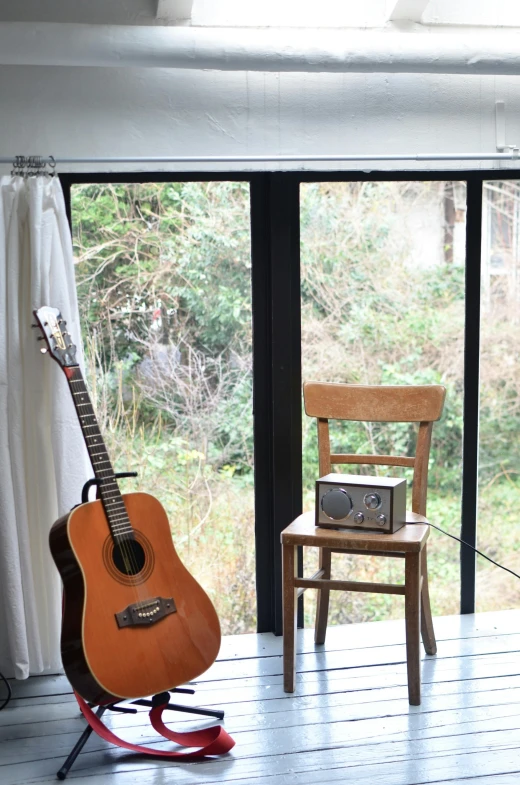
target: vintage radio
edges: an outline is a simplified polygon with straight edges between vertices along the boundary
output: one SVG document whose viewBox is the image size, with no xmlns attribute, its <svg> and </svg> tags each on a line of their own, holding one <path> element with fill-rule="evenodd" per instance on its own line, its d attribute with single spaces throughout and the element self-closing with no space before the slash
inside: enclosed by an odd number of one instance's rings
<svg viewBox="0 0 520 785">
<path fill-rule="evenodd" d="M 317 480 L 316 485 L 316 527 L 394 533 L 406 523 L 406 479 L 340 474 L 331 473 Z"/>
</svg>

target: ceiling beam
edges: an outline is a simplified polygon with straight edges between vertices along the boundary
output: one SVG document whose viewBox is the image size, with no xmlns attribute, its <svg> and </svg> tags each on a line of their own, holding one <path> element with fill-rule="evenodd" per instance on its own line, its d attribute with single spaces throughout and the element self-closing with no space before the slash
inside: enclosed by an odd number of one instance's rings
<svg viewBox="0 0 520 785">
<path fill-rule="evenodd" d="M 157 0 L 156 15 L 156 20 L 161 23 L 166 24 L 170 24 L 183 21 L 189 21 L 191 18 L 193 0 Z"/>
<path fill-rule="evenodd" d="M 415 34 L 396 30 L 355 32 L 341 29 L 209 28 L 177 25 L 133 26 L 0 22 L 0 65 L 129 67 L 134 68 L 169 68 L 229 71 L 360 73 L 408 73 L 479 74 L 520 76 L 520 51 L 517 32 Z"/>
<path fill-rule="evenodd" d="M 423 14 L 430 0 L 392 0 L 388 4 L 387 15 L 388 21 L 403 21 L 420 22 Z"/>
</svg>

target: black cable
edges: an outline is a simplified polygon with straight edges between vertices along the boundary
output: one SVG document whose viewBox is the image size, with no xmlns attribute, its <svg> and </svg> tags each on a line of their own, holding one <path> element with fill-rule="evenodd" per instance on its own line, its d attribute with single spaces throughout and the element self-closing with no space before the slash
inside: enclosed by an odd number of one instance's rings
<svg viewBox="0 0 520 785">
<path fill-rule="evenodd" d="M 7 696 L 4 701 L 2 705 L 0 705 L 0 711 L 6 708 L 12 696 L 12 691 L 11 687 L 9 683 L 3 674 L 0 671 L 0 680 L 4 682 L 6 686 L 7 690 Z"/>
<path fill-rule="evenodd" d="M 519 579 L 520 579 L 520 575 L 508 568 L 500 564 L 465 541 L 449 533 L 437 526 L 424 520 L 423 522 L 407 522 L 407 525 L 411 524 L 414 525 L 423 525 L 425 524 L 436 529 L 447 536 L 472 549 L 476 553 L 489 561 L 496 566 L 508 572 Z"/>
</svg>

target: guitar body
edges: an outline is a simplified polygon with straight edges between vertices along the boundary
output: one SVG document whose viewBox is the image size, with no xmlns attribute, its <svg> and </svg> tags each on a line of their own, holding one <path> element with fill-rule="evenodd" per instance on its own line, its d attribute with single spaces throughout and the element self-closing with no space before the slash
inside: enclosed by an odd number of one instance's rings
<svg viewBox="0 0 520 785">
<path fill-rule="evenodd" d="M 122 698 L 137 698 L 162 692 L 196 678 L 214 662 L 220 648 L 220 626 L 214 607 L 204 591 L 183 565 L 174 548 L 167 516 L 162 506 L 153 496 L 143 493 L 133 493 L 122 496 L 140 550 L 141 560 L 130 559 L 135 566 L 131 575 L 121 569 L 102 502 L 96 501 L 80 505 L 54 524 L 50 537 L 51 551 L 64 585 L 64 610 L 61 642 L 63 665 L 71 684 L 83 698 L 97 704 L 114 702 Z"/>
<path fill-rule="evenodd" d="M 220 648 L 220 624 L 211 601 L 180 560 L 174 548 L 166 512 L 154 497 L 145 493 L 121 494 L 76 356 L 76 350 L 59 309 L 43 306 L 33 312 L 47 350 L 65 372 L 98 486 L 100 500 L 80 505 L 55 523 L 50 532 L 50 549 L 64 584 L 64 603 L 61 648 L 65 672 L 75 690 L 85 699 L 96 705 L 161 693 L 195 679 L 214 662 Z"/>
</svg>

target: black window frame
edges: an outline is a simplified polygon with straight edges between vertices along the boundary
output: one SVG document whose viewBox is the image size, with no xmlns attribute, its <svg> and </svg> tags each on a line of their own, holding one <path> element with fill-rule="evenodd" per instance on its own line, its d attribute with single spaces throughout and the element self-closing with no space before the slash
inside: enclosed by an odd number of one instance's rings
<svg viewBox="0 0 520 785">
<path fill-rule="evenodd" d="M 452 170 L 443 171 L 399 171 L 181 172 L 69 173 L 60 175 L 68 216 L 71 223 L 71 185 L 86 183 L 120 183 L 233 181 L 250 183 L 252 284 L 254 441 L 255 445 L 255 521 L 257 620 L 257 632 L 282 633 L 281 532 L 302 510 L 301 337 L 300 255 L 300 184 L 312 182 L 410 181 L 454 181 L 467 183 L 465 295 L 464 383 L 461 538 L 476 547 L 478 475 L 478 457 L 482 196 L 484 180 L 520 179 L 519 170 Z M 462 546 L 460 555 L 461 593 L 460 613 L 475 612 L 476 565 L 474 552 Z M 299 603 L 299 625 L 303 624 L 303 604 Z"/>
</svg>

